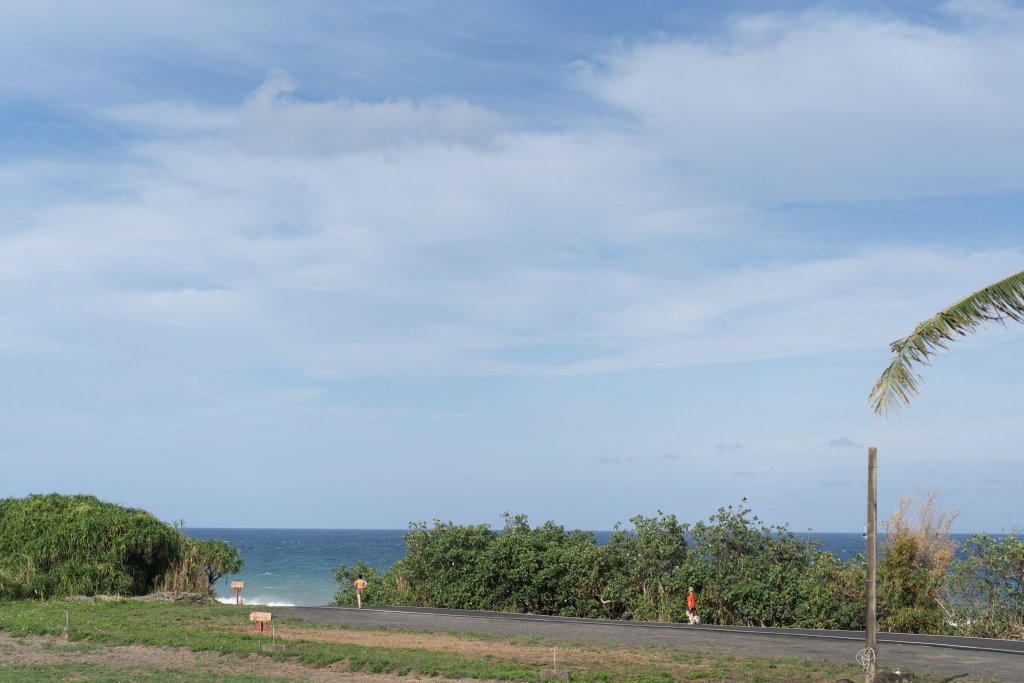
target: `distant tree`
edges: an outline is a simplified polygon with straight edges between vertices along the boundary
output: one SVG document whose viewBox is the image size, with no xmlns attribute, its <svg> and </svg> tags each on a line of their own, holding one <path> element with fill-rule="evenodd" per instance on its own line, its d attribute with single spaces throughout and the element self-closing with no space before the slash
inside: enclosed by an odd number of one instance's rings
<svg viewBox="0 0 1024 683">
<path fill-rule="evenodd" d="M 946 349 L 949 342 L 973 332 L 987 322 L 1011 320 L 1024 323 L 1024 270 L 993 284 L 958 301 L 917 326 L 912 334 L 891 344 L 891 349 L 895 355 L 871 390 L 868 399 L 877 417 L 882 417 L 909 405 L 912 397 L 920 394 L 918 383 L 920 376 L 913 368 L 914 363 L 929 365 L 929 359 L 939 351 Z"/>
<path fill-rule="evenodd" d="M 202 567 L 202 572 L 207 582 L 208 587 L 212 591 L 214 584 L 223 576 L 227 574 L 236 574 L 243 568 L 244 564 L 239 549 L 232 546 L 225 541 L 214 539 L 198 540 L 199 554 L 199 561 Z"/>
</svg>

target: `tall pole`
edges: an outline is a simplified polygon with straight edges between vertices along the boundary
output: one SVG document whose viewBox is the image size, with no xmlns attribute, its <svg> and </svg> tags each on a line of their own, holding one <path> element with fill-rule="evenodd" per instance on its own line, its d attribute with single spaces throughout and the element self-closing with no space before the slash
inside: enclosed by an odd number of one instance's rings
<svg viewBox="0 0 1024 683">
<path fill-rule="evenodd" d="M 876 562 L 877 540 L 877 478 L 876 474 L 877 456 L 877 447 L 868 447 L 868 493 L 867 516 L 867 577 L 866 584 L 867 596 L 866 619 L 866 658 L 865 667 L 866 683 L 874 683 L 876 672 L 877 642 L 877 597 Z"/>
</svg>

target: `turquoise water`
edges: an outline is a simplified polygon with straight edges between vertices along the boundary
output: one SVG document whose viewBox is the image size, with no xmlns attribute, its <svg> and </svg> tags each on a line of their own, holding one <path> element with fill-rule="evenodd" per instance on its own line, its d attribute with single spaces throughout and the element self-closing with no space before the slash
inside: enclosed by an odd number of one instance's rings
<svg viewBox="0 0 1024 683">
<path fill-rule="evenodd" d="M 238 548 L 245 562 L 245 569 L 238 575 L 222 578 L 215 589 L 221 601 L 234 602 L 234 597 L 228 581 L 241 580 L 246 583 L 241 596 L 247 604 L 318 606 L 330 603 L 337 588 L 332 569 L 342 563 L 352 567 L 359 560 L 382 571 L 406 554 L 401 537 L 407 530 L 249 529 L 185 529 L 188 535 L 198 539 L 219 538 Z M 841 562 L 865 551 L 865 541 L 860 533 L 816 533 L 808 536 L 820 540 L 820 549 L 834 553 Z M 610 532 L 595 532 L 596 541 L 605 543 Z M 964 541 L 970 534 L 953 534 L 955 540 Z"/>
<path fill-rule="evenodd" d="M 247 604 L 316 606 L 330 603 L 337 588 L 332 569 L 340 564 L 354 565 L 358 559 L 372 567 L 383 570 L 405 555 L 405 548 L 400 537 L 406 530 L 250 529 L 233 529 L 197 528 L 184 531 L 195 539 L 218 539 L 226 541 L 240 550 L 245 566 L 240 574 L 222 578 L 215 590 L 220 600 L 234 602 L 234 596 L 228 582 L 240 579 L 246 583 L 241 596 Z"/>
</svg>

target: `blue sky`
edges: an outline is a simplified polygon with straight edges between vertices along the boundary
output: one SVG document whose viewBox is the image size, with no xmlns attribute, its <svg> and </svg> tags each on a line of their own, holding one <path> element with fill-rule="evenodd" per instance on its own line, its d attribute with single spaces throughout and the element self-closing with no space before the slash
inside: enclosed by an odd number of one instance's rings
<svg viewBox="0 0 1024 683">
<path fill-rule="evenodd" d="M 598 530 L 661 509 L 693 522 L 743 498 L 767 521 L 826 531 L 860 530 L 865 513 L 866 446 L 878 446 L 880 517 L 890 514 L 899 495 L 938 490 L 942 504 L 962 511 L 956 529 L 997 531 L 1021 523 L 1023 330 L 998 325 L 959 342 L 925 371 L 924 393 L 911 410 L 879 424 L 864 404 L 868 390 L 889 359 L 888 344 L 957 298 L 1022 269 L 1024 262 L 1024 5 L 1006 2 L 719 2 L 715 3 L 219 2 L 182 0 L 162 8 L 121 1 L 5 3 L 0 11 L 0 272 L 0 445 L 4 459 L 0 496 L 82 491 L 196 526 L 391 528 L 434 518 L 497 524 L 503 510 Z"/>
</svg>

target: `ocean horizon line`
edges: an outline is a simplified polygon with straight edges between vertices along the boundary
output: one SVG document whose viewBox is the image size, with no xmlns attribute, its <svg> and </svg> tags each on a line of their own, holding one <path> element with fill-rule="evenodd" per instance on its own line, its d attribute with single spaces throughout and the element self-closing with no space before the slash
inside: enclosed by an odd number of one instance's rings
<svg viewBox="0 0 1024 683">
<path fill-rule="evenodd" d="M 332 531 L 357 532 L 406 532 L 411 530 L 407 527 L 402 528 L 392 527 L 368 528 L 328 527 L 291 527 L 287 526 L 273 527 L 202 526 L 186 526 L 183 530 L 208 531 L 224 530 L 229 531 Z M 788 529 L 792 533 L 797 535 L 816 534 L 830 534 L 843 535 L 858 534 L 863 535 L 864 531 L 829 531 L 813 529 L 806 529 L 802 530 Z M 984 533 L 992 535 L 1007 535 L 1012 532 L 1001 531 L 951 531 L 949 536 L 969 536 Z M 569 530 L 580 530 L 587 532 L 606 534 L 612 533 L 614 529 L 582 529 L 565 527 Z M 492 530 L 500 531 L 502 527 L 491 527 Z M 885 535 L 886 531 L 878 530 L 879 535 Z"/>
</svg>

